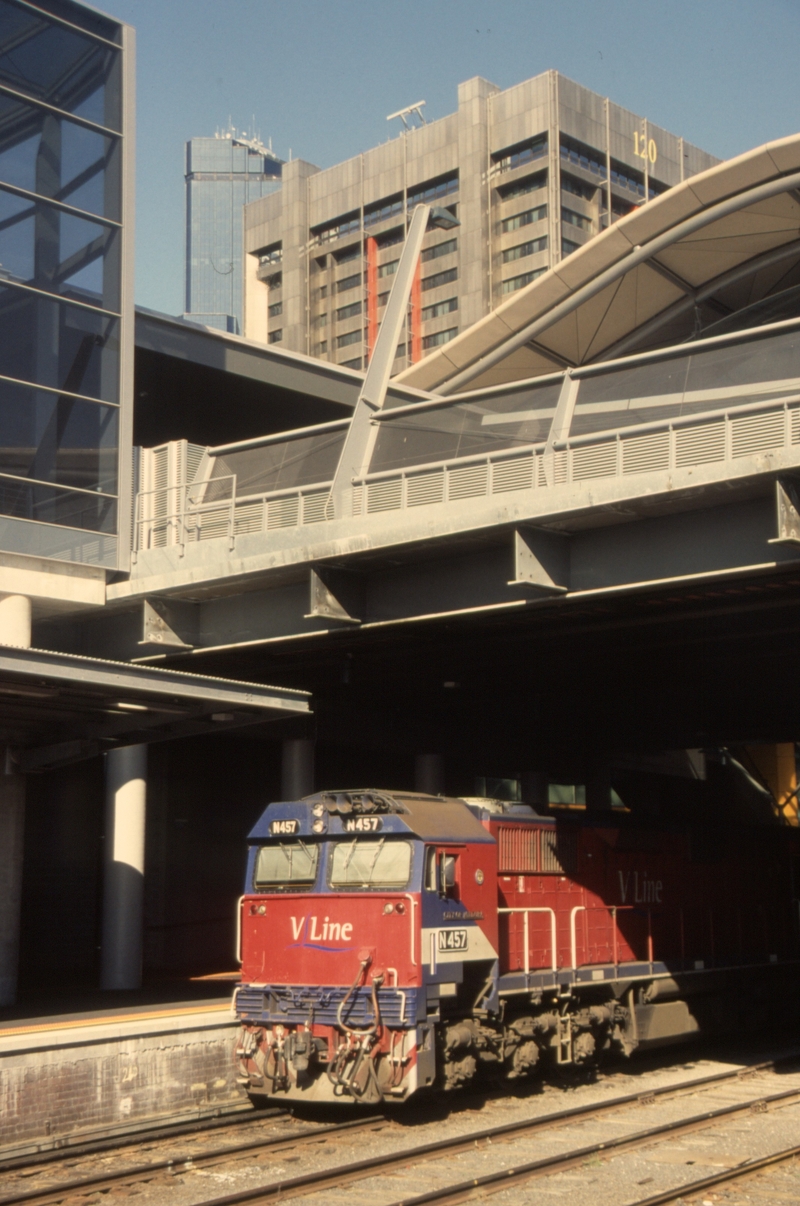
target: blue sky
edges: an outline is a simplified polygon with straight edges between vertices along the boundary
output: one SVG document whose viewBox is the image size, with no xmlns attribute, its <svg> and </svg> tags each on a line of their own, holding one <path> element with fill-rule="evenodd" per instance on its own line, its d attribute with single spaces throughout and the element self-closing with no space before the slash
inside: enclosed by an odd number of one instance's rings
<svg viewBox="0 0 800 1206">
<path fill-rule="evenodd" d="M 232 122 L 239 130 L 256 131 L 283 157 L 302 157 L 325 168 L 397 134 L 398 123 L 386 123 L 386 114 L 424 98 L 429 121 L 455 110 L 457 83 L 478 74 L 504 88 L 552 67 L 722 158 L 800 130 L 800 0 L 469 0 L 160 0 L 113 0 L 99 6 L 137 29 L 137 302 L 173 314 L 183 310 L 184 235 L 183 144 L 190 137 L 211 134 Z"/>
</svg>

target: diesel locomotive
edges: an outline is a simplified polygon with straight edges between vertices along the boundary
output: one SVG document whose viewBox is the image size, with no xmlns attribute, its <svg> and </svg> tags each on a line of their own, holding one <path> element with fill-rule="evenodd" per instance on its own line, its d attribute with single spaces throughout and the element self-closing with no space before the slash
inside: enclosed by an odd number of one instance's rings
<svg viewBox="0 0 800 1206">
<path fill-rule="evenodd" d="M 800 947 L 794 880 L 800 849 L 797 829 L 752 827 L 722 853 L 690 827 L 637 826 L 618 816 L 539 816 L 527 805 L 372 790 L 322 792 L 301 800 L 270 804 L 250 834 L 245 891 L 239 905 L 241 980 L 233 1002 L 241 1026 L 235 1050 L 240 1082 L 256 1105 L 272 1097 L 300 1101 L 398 1102 L 427 1087 L 458 1088 L 482 1076 L 512 1080 L 552 1067 L 591 1065 L 603 1052 L 635 1050 L 686 1039 L 707 1028 L 738 1027 L 773 1018 L 794 994 Z"/>
</svg>

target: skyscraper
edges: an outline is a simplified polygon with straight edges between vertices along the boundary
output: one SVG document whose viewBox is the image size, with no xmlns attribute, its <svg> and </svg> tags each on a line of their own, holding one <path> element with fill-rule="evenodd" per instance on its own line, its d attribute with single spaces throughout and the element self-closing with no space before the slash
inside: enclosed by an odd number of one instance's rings
<svg viewBox="0 0 800 1206">
<path fill-rule="evenodd" d="M 243 205 L 279 189 L 282 161 L 257 140 L 229 130 L 220 135 L 192 139 L 186 143 L 186 230 L 185 317 L 233 333 L 240 333 L 243 323 L 242 273 Z"/>
</svg>

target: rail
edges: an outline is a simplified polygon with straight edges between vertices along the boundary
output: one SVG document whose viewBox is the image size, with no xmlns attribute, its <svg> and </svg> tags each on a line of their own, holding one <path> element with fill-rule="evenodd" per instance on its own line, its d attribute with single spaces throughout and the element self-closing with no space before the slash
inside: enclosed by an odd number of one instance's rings
<svg viewBox="0 0 800 1206">
<path fill-rule="evenodd" d="M 545 913 L 550 915 L 551 946 L 552 958 L 551 967 L 554 972 L 558 970 L 556 919 L 555 911 L 548 907 L 511 907 L 498 909 L 498 914 L 523 914 L 524 967 L 524 971 L 527 976 L 530 971 L 529 924 L 529 913 Z"/>
<path fill-rule="evenodd" d="M 617 913 L 624 911 L 638 912 L 647 917 L 647 962 L 652 966 L 654 962 L 654 955 L 652 929 L 652 910 L 641 908 L 635 905 L 609 906 L 594 906 L 576 905 L 571 908 L 569 921 L 570 931 L 570 961 L 571 970 L 575 971 L 579 968 L 577 923 L 578 913 L 605 913 L 611 916 L 612 963 L 616 968 L 619 964 Z M 530 946 L 529 913 L 550 914 L 550 944 L 551 960 L 550 969 L 555 972 L 559 967 L 558 958 L 556 913 L 552 908 L 541 906 L 500 907 L 497 914 L 502 915 L 523 914 L 523 942 L 524 946 L 523 969 L 526 976 L 530 973 Z"/>
</svg>

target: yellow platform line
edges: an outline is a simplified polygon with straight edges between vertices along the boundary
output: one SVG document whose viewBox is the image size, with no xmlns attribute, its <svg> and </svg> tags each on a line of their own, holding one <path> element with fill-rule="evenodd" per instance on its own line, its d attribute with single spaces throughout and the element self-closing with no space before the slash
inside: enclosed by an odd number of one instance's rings
<svg viewBox="0 0 800 1206">
<path fill-rule="evenodd" d="M 200 1013 L 213 1013 L 228 1012 L 231 1006 L 227 1003 L 201 1007 L 195 1006 L 164 1010 L 89 1018 L 67 1020 L 60 1022 L 48 1022 L 8 1028 L 0 1027 L 0 1040 L 5 1037 L 48 1031 L 56 1031 L 126 1022 L 182 1016 Z"/>
</svg>

